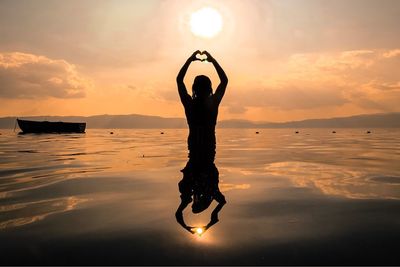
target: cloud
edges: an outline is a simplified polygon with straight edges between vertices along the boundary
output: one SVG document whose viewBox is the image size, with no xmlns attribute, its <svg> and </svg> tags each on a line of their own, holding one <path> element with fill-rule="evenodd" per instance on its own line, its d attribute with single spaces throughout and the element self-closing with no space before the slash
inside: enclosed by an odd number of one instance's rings
<svg viewBox="0 0 400 267">
<path fill-rule="evenodd" d="M 398 58 L 400 49 L 392 50 L 358 50 L 324 53 L 315 53 L 295 54 L 276 64 L 273 70 L 269 70 L 264 77 L 257 82 L 251 82 L 245 85 L 236 85 L 228 89 L 224 103 L 229 106 L 239 106 L 245 109 L 256 107 L 260 107 L 283 111 L 303 110 L 316 111 L 329 108 L 334 109 L 351 106 L 365 111 L 382 112 L 398 111 L 398 105 L 395 100 L 400 99 L 400 62 Z M 232 114 L 237 114 L 234 109 L 228 108 L 227 111 Z M 260 65 L 258 69 L 264 69 Z"/>
<path fill-rule="evenodd" d="M 0 98 L 29 98 L 31 99 L 47 97 L 64 98 L 80 98 L 85 96 L 85 92 L 87 88 L 91 87 L 91 82 L 78 73 L 75 66 L 64 60 L 55 60 L 42 56 L 31 54 L 16 52 L 10 53 L 0 53 Z"/>
<path fill-rule="evenodd" d="M 246 113 L 248 109 L 242 105 L 236 104 L 231 104 L 233 105 L 228 105 L 228 109 L 227 109 L 229 113 L 234 114 L 242 114 Z"/>
<path fill-rule="evenodd" d="M 400 90 L 400 82 L 396 82 L 398 83 L 391 83 L 393 84 L 389 83 L 376 83 L 372 86 L 374 86 L 378 89 L 385 90 Z"/>
<path fill-rule="evenodd" d="M 304 109 L 312 109 L 324 106 L 339 106 L 348 102 L 343 95 L 340 88 L 325 88 L 321 90 L 300 84 L 292 85 L 289 84 L 282 87 L 273 87 L 257 88 L 246 90 L 231 90 L 224 101 L 233 103 L 232 106 L 237 106 L 241 105 L 242 110 L 247 108 L 245 107 L 271 107 L 277 109 L 291 110 Z M 228 110 L 232 112 L 232 108 Z"/>
<path fill-rule="evenodd" d="M 400 49 L 394 49 L 396 50 L 391 50 L 383 54 L 384 57 L 387 58 L 399 57 L 400 55 Z"/>
</svg>

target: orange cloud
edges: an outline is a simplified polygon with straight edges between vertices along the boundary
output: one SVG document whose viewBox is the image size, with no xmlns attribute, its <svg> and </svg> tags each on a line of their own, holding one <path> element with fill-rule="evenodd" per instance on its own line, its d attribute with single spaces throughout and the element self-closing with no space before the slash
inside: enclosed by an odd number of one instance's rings
<svg viewBox="0 0 400 267">
<path fill-rule="evenodd" d="M 384 57 L 387 58 L 400 57 L 400 49 L 394 49 L 396 50 L 391 50 L 383 54 Z"/>
<path fill-rule="evenodd" d="M 398 111 L 398 105 L 396 100 L 400 99 L 400 72 L 399 50 L 359 50 L 336 52 L 295 54 L 277 63 L 274 68 L 268 72 L 256 82 L 238 85 L 230 89 L 223 104 L 228 106 L 227 112 L 236 113 L 237 107 L 242 107 L 241 111 L 246 112 L 252 108 L 265 108 L 290 112 L 294 110 L 301 110 L 313 112 L 317 110 L 329 108 L 333 109 L 354 107 L 365 112 L 385 112 Z M 259 69 L 264 68 L 259 65 Z"/>
<path fill-rule="evenodd" d="M 37 55 L 16 52 L 10 53 L 0 53 L 0 97 L 5 98 L 41 98 L 45 97 L 66 98 L 80 98 L 85 96 L 85 92 L 87 88 L 91 87 L 91 82 L 78 73 L 75 66 L 64 60 L 56 60 Z"/>
</svg>

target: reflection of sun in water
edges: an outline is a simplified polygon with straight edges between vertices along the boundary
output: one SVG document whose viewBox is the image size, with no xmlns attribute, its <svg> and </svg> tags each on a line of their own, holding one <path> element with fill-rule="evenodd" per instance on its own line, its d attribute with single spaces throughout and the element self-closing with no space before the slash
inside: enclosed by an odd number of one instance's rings
<svg viewBox="0 0 400 267">
<path fill-rule="evenodd" d="M 198 10 L 191 14 L 190 21 L 191 32 L 197 36 L 207 38 L 211 38 L 217 35 L 222 29 L 223 22 L 221 14 L 215 9 L 210 7 L 205 7 Z"/>
<path fill-rule="evenodd" d="M 196 231 L 198 235 L 201 235 L 203 233 L 203 229 L 201 228 L 197 228 Z"/>
</svg>

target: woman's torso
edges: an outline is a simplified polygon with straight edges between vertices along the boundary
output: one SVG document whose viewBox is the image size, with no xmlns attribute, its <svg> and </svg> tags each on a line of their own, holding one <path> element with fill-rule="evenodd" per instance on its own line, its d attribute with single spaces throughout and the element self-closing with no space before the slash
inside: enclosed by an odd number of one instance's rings
<svg viewBox="0 0 400 267">
<path fill-rule="evenodd" d="M 212 94 L 211 96 L 203 100 L 199 99 L 193 99 L 185 108 L 186 116 L 189 127 L 188 145 L 189 153 L 189 157 L 194 160 L 198 160 L 210 162 L 214 162 L 216 144 L 215 129 L 218 113 L 218 105 Z"/>
</svg>

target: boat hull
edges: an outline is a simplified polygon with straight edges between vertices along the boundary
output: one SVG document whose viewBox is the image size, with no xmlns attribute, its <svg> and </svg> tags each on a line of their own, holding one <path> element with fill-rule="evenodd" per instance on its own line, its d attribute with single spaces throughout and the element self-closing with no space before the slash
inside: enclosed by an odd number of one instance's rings
<svg viewBox="0 0 400 267">
<path fill-rule="evenodd" d="M 23 133 L 85 133 L 86 123 L 59 122 L 39 121 L 35 121 L 23 120 L 17 119 L 18 124 Z"/>
</svg>

